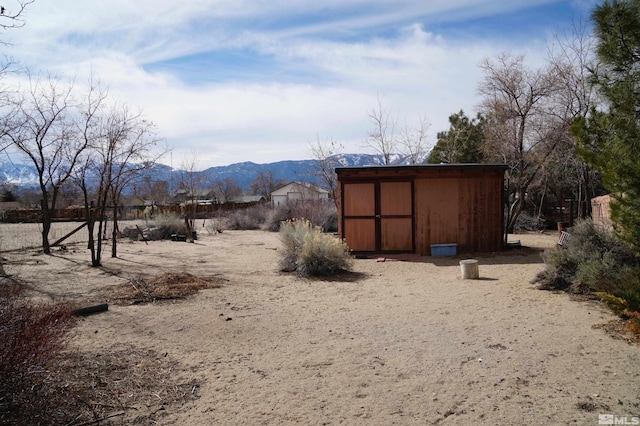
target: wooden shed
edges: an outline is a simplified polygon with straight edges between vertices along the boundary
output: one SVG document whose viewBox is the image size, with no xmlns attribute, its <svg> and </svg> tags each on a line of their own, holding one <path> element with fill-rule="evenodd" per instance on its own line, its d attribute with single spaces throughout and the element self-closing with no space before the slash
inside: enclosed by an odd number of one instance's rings
<svg viewBox="0 0 640 426">
<path fill-rule="evenodd" d="M 430 255 L 432 244 L 457 244 L 457 253 L 498 251 L 503 249 L 504 214 L 503 209 L 505 164 L 441 164 L 435 165 L 357 167 L 336 168 L 339 192 L 338 200 L 339 234 L 354 252 L 378 253 L 409 252 Z"/>
</svg>

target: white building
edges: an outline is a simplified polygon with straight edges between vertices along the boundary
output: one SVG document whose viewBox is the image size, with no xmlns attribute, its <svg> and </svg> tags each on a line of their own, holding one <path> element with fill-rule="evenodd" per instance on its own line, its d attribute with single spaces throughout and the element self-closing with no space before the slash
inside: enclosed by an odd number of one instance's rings
<svg viewBox="0 0 640 426">
<path fill-rule="evenodd" d="M 272 204 L 274 207 L 292 200 L 308 200 L 329 199 L 329 191 L 310 184 L 298 182 L 292 182 L 274 190 L 270 194 Z"/>
</svg>

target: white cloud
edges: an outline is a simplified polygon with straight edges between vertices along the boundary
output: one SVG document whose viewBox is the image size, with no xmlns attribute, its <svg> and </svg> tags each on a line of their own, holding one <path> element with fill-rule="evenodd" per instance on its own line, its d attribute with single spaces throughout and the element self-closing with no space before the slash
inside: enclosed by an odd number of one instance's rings
<svg viewBox="0 0 640 426">
<path fill-rule="evenodd" d="M 347 151 L 363 151 L 362 142 L 368 128 L 367 111 L 374 107 L 379 93 L 404 122 L 425 113 L 432 124 L 432 133 L 448 128 L 447 117 L 461 109 L 472 115 L 476 101 L 475 88 L 480 76 L 478 61 L 504 50 L 527 51 L 528 46 L 512 46 L 508 37 L 501 40 L 455 40 L 429 30 L 428 23 L 470 19 L 560 0 L 484 2 L 461 0 L 419 2 L 408 0 L 251 1 L 247 0 L 162 2 L 147 0 L 82 1 L 60 0 L 53 2 L 40 1 L 30 5 L 26 16 L 27 26 L 10 34 L 16 44 L 12 53 L 34 70 L 52 70 L 83 79 L 91 73 L 109 83 L 113 97 L 143 109 L 173 150 L 174 165 L 191 158 L 196 151 L 201 168 L 241 161 L 266 162 L 310 157 L 308 142 L 331 137 L 345 145 Z M 224 55 L 231 51 L 254 56 L 265 62 L 242 70 L 242 74 L 222 74 L 212 59 L 204 69 L 194 62 L 183 61 L 185 56 L 197 54 Z M 538 63 L 545 50 L 529 47 L 532 63 Z M 316 20 L 315 16 L 330 16 L 338 18 Z M 198 81 L 191 81 L 188 75 L 199 75 Z M 158 61 L 171 61 L 159 68 Z"/>
</svg>

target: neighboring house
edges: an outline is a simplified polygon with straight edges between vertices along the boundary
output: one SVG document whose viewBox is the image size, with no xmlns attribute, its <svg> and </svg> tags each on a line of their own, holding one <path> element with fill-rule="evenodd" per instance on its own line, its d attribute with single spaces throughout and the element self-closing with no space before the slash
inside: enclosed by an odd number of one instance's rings
<svg viewBox="0 0 640 426">
<path fill-rule="evenodd" d="M 310 184 L 298 182 L 291 182 L 276 189 L 270 193 L 271 201 L 273 206 L 277 206 L 293 200 L 306 200 L 329 199 L 329 191 Z"/>
<path fill-rule="evenodd" d="M 194 202 L 197 204 L 213 204 L 218 203 L 214 193 L 211 191 L 201 190 L 197 190 L 192 193 L 185 189 L 180 189 L 175 192 L 173 199 L 174 204 L 190 203 Z"/>
<path fill-rule="evenodd" d="M 5 202 L 0 202 L 0 220 L 5 221 L 7 217 L 8 212 L 14 212 L 20 208 L 21 207 L 21 203 L 17 201 L 3 201 Z"/>
<path fill-rule="evenodd" d="M 503 207 L 505 165 L 475 164 L 444 164 L 438 165 L 356 167 L 337 168 L 339 195 L 339 234 L 354 252 L 413 252 L 426 255 L 432 252 L 432 245 L 456 245 L 458 252 L 465 253 L 498 251 L 503 249 L 504 212 Z"/>
<path fill-rule="evenodd" d="M 232 202 L 239 203 L 248 204 L 252 203 L 256 204 L 265 202 L 266 198 L 262 195 L 243 195 L 233 200 L 235 201 Z"/>
<path fill-rule="evenodd" d="M 22 207 L 21 202 L 17 201 L 4 201 L 0 202 L 0 211 L 15 210 L 16 210 Z"/>
<path fill-rule="evenodd" d="M 127 207 L 145 208 L 149 203 L 143 198 L 139 196 L 135 195 L 127 197 L 123 197 L 121 201 L 121 205 Z"/>
</svg>

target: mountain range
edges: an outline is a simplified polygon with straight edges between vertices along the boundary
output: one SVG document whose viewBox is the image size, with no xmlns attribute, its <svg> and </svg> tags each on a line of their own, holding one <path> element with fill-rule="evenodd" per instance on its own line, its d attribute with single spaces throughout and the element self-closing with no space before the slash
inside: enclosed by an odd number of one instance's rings
<svg viewBox="0 0 640 426">
<path fill-rule="evenodd" d="M 260 164 L 249 162 L 236 163 L 230 165 L 213 167 L 192 173 L 193 178 L 200 182 L 206 182 L 210 184 L 218 180 L 229 178 L 236 182 L 244 190 L 249 189 L 250 184 L 259 173 L 271 173 L 274 179 L 288 182 L 297 181 L 320 184 L 317 180 L 316 176 L 319 166 L 319 160 L 287 160 L 272 163 Z M 36 169 L 33 165 L 16 163 L 11 161 L 0 162 L 0 183 L 21 189 L 30 189 L 38 186 L 38 175 Z M 139 184 L 146 179 L 153 181 L 168 181 L 170 188 L 175 188 L 177 184 L 189 171 L 177 169 L 159 163 L 144 172 L 138 182 L 133 182 L 133 186 Z M 339 154 L 329 158 L 337 165 L 344 167 L 373 166 L 384 164 L 383 155 L 359 154 Z M 392 155 L 392 164 L 398 165 L 407 163 L 407 158 L 400 155 Z"/>
</svg>

